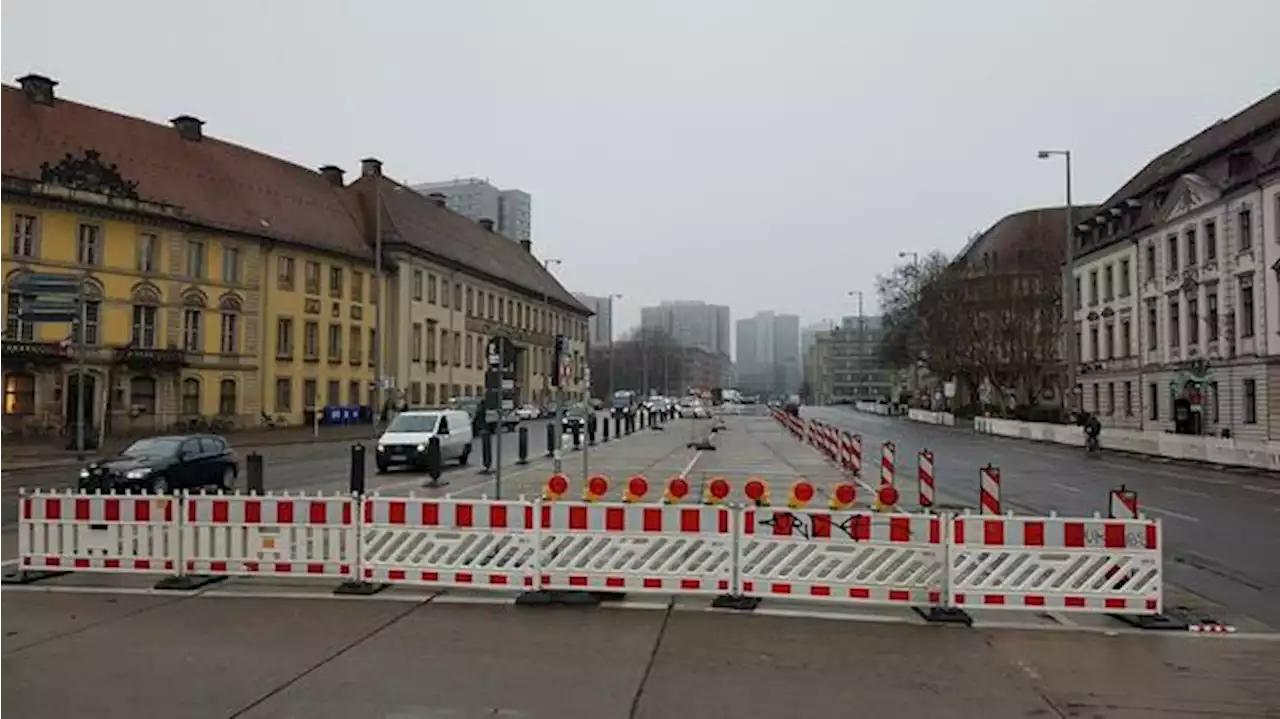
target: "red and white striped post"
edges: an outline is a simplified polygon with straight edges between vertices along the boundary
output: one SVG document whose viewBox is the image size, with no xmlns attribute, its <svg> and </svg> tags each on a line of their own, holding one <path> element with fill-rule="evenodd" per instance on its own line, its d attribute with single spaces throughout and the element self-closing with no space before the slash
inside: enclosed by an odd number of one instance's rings
<svg viewBox="0 0 1280 719">
<path fill-rule="evenodd" d="M 838 462 L 838 430 L 833 426 L 828 426 L 826 434 L 826 452 L 828 457 L 833 461 Z"/>
<path fill-rule="evenodd" d="M 934 463 L 934 455 L 929 449 L 923 449 L 919 452 L 917 461 L 918 471 L 919 495 L 919 503 L 922 508 L 930 508 L 934 506 L 935 492 Z"/>
<path fill-rule="evenodd" d="M 1139 518 L 1137 494 L 1122 485 L 1119 489 L 1111 490 L 1109 500 L 1109 518 L 1113 519 L 1132 520 Z"/>
<path fill-rule="evenodd" d="M 895 483 L 895 446 L 891 441 L 886 441 L 882 443 L 880 486 L 893 486 Z"/>
<path fill-rule="evenodd" d="M 980 514 L 987 515 L 1001 515 L 1000 496 L 1000 469 L 989 465 L 980 470 Z"/>
</svg>

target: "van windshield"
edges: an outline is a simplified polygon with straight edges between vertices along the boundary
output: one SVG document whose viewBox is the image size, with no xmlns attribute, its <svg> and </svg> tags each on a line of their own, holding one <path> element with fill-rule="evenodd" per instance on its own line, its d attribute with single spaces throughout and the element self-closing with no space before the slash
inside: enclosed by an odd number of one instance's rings
<svg viewBox="0 0 1280 719">
<path fill-rule="evenodd" d="M 387 428 L 387 432 L 434 432 L 436 428 L 440 415 L 432 413 L 428 414 L 401 414 L 394 418 Z"/>
</svg>

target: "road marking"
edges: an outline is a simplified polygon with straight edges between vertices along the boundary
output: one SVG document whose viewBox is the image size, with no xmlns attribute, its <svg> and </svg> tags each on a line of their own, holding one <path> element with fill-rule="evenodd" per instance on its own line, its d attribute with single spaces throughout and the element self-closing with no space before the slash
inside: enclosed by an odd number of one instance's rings
<svg viewBox="0 0 1280 719">
<path fill-rule="evenodd" d="M 703 450 L 697 450 L 694 456 L 679 474 L 678 476 L 683 479 L 687 479 L 688 475 L 703 455 Z"/>
<path fill-rule="evenodd" d="M 14 558 L 10 559 L 6 559 L 0 562 L 0 568 L 6 568 L 17 565 L 21 559 L 18 558 Z"/>
<path fill-rule="evenodd" d="M 1188 515 L 1154 506 L 1145 503 L 1140 506 L 1140 513 L 1152 512 L 1196 523 L 1200 523 L 1200 519 Z"/>
<path fill-rule="evenodd" d="M 1266 487 L 1255 485 L 1244 485 L 1244 489 L 1252 491 L 1267 493 L 1271 494 L 1280 495 L 1280 487 Z"/>
<path fill-rule="evenodd" d="M 1166 485 L 1161 487 L 1162 490 L 1179 494 L 1202 498 L 1209 498 L 1210 495 L 1193 490 L 1189 490 Z"/>
<path fill-rule="evenodd" d="M 1077 494 L 1082 492 L 1079 488 L 1057 482 L 1049 482 L 1048 484 L 1052 486 L 1060 489 L 1067 492 Z"/>
</svg>

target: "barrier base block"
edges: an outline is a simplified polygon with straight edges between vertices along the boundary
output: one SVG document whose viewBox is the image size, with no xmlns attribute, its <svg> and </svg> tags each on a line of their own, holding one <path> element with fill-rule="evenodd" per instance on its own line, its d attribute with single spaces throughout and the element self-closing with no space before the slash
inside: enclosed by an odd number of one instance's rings
<svg viewBox="0 0 1280 719">
<path fill-rule="evenodd" d="M 521 593 L 515 600 L 516 606 L 548 606 L 552 605 L 569 606 L 598 606 L 601 602 L 600 593 L 582 591 L 538 590 Z"/>
<path fill-rule="evenodd" d="M 7 585 L 24 585 L 52 578 L 66 575 L 70 573 L 66 571 L 20 570 L 9 572 L 5 572 L 0 583 Z"/>
<path fill-rule="evenodd" d="M 597 599 L 600 603 L 609 602 L 617 602 L 626 601 L 627 595 L 622 592 L 605 592 L 591 592 Z"/>
<path fill-rule="evenodd" d="M 488 475 L 493 473 L 492 467 L 484 467 L 478 471 L 478 474 L 483 475 Z"/>
<path fill-rule="evenodd" d="M 443 481 L 437 478 L 434 478 L 426 483 L 423 487 L 433 489 L 446 487 L 450 484 L 447 480 Z"/>
<path fill-rule="evenodd" d="M 520 466 L 526 465 L 528 464 L 528 460 L 523 458 L 520 458 L 515 461 L 516 466 L 517 465 L 521 465 Z"/>
<path fill-rule="evenodd" d="M 156 582 L 153 589 L 172 591 L 193 591 L 225 580 L 229 577 L 223 575 L 183 575 L 166 577 Z"/>
<path fill-rule="evenodd" d="M 356 580 L 348 580 L 337 586 L 333 591 L 333 595 L 344 596 L 368 596 L 376 594 L 385 589 L 390 585 Z"/>
<path fill-rule="evenodd" d="M 711 441 L 701 441 L 699 442 L 695 442 L 689 443 L 688 448 L 692 448 L 699 451 L 715 451 L 716 447 Z"/>
<path fill-rule="evenodd" d="M 951 607 L 912 607 L 913 611 L 927 622 L 935 624 L 955 624 L 972 627 L 973 622 L 972 617 L 962 609 Z"/>
<path fill-rule="evenodd" d="M 1165 631 L 1188 631 L 1190 624 L 1185 618 L 1166 614 L 1144 615 L 1124 615 L 1116 614 L 1111 616 L 1136 628 L 1148 630 Z"/>
<path fill-rule="evenodd" d="M 754 597 L 742 595 L 734 595 L 728 594 L 717 596 L 712 603 L 712 608 L 723 609 L 729 609 L 739 611 L 752 611 L 759 607 L 761 600 L 759 597 Z"/>
</svg>

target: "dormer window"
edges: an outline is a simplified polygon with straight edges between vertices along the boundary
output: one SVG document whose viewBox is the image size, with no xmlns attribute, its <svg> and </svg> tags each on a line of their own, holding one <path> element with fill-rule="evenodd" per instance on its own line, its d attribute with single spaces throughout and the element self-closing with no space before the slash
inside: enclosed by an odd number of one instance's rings
<svg viewBox="0 0 1280 719">
<path fill-rule="evenodd" d="M 1231 153 L 1228 157 L 1228 174 L 1229 178 L 1236 178 L 1246 174 L 1252 169 L 1253 161 L 1253 157 L 1252 153 L 1246 150 L 1239 150 Z"/>
<path fill-rule="evenodd" d="M 1169 189 L 1161 189 L 1156 191 L 1153 202 L 1153 207 L 1158 210 L 1164 205 L 1168 198 L 1169 194 Z"/>
</svg>

